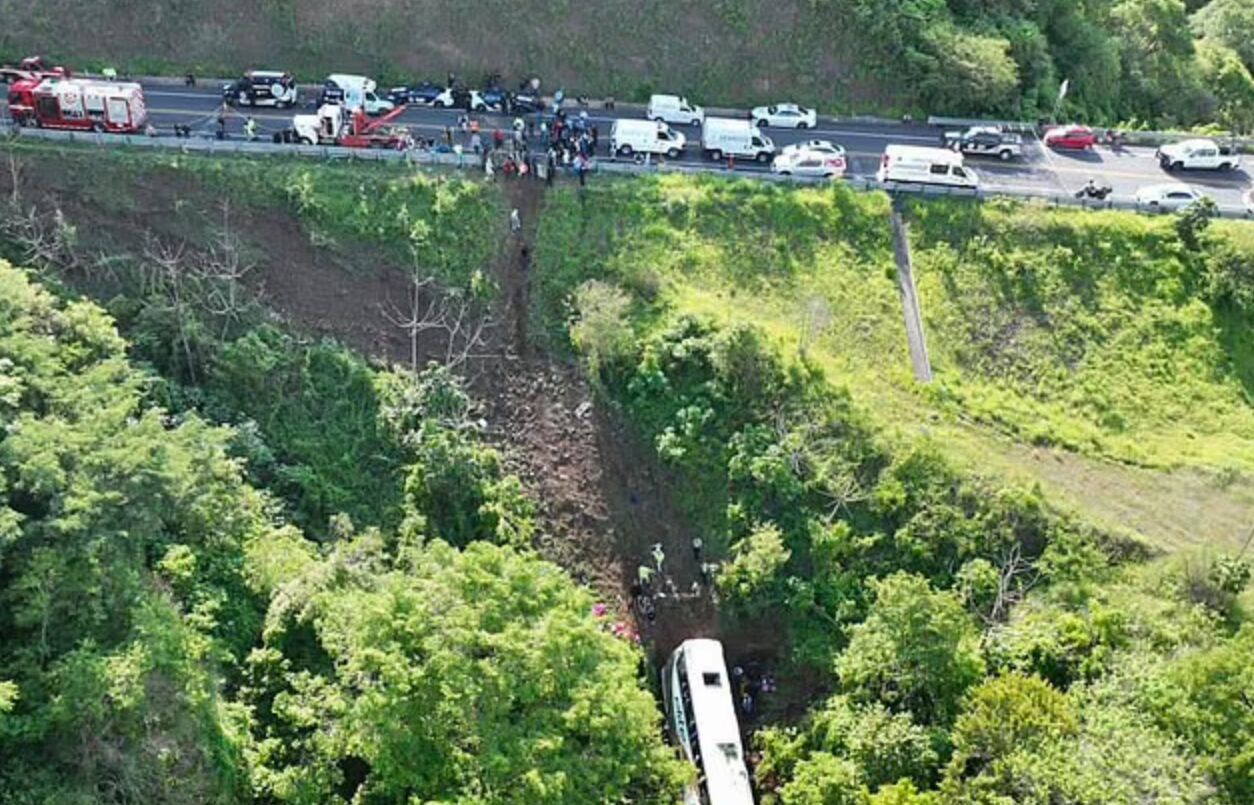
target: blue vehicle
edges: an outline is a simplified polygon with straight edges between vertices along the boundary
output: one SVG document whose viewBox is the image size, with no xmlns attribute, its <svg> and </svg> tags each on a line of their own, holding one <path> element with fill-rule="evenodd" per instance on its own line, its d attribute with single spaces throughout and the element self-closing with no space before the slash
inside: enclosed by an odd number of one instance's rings
<svg viewBox="0 0 1254 805">
<path fill-rule="evenodd" d="M 507 112 L 511 111 L 513 104 L 513 97 L 511 93 L 498 85 L 488 87 L 479 91 L 479 96 L 488 108 L 495 111 Z"/>
<path fill-rule="evenodd" d="M 443 93 L 444 89 L 429 81 L 425 81 L 418 84 L 409 86 L 395 87 L 389 90 L 388 99 L 398 105 L 403 104 L 417 104 L 429 106 Z"/>
</svg>

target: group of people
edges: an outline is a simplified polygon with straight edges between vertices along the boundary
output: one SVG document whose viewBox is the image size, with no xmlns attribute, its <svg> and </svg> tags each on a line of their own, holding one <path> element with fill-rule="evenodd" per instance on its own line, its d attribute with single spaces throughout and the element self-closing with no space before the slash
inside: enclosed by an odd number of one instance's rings
<svg viewBox="0 0 1254 805">
<path fill-rule="evenodd" d="M 754 714 L 758 695 L 774 693 L 778 689 L 773 675 L 762 671 L 751 665 L 747 671 L 743 666 L 738 665 L 733 667 L 731 674 L 733 684 L 736 688 L 738 703 L 743 717 L 750 718 Z"/>
<path fill-rule="evenodd" d="M 685 593 L 679 590 L 670 576 L 664 573 L 665 552 L 660 542 L 653 545 L 647 559 L 637 567 L 636 577 L 630 588 L 631 604 L 639 616 L 651 624 L 657 619 L 656 600 L 669 598 L 674 600 L 695 599 L 703 596 L 703 590 L 708 590 L 711 596 L 715 595 L 713 584 L 718 567 L 717 563 L 705 561 L 703 540 L 698 536 L 693 538 L 691 543 L 694 562 L 699 568 L 700 578 L 693 581 L 689 590 Z"/>
<path fill-rule="evenodd" d="M 586 184 L 599 139 L 599 128 L 591 123 L 585 110 L 572 118 L 559 108 L 552 117 L 537 116 L 529 119 L 516 116 L 508 130 L 496 127 L 490 133 L 484 130 L 477 118 L 469 114 L 460 115 L 453 126 L 444 127 L 442 141 L 420 139 L 414 143 L 417 148 L 462 155 L 468 153 L 478 158 L 487 178 L 492 179 L 499 173 L 509 177 L 534 177 L 551 184 L 560 170 L 574 173 L 582 184 Z"/>
</svg>

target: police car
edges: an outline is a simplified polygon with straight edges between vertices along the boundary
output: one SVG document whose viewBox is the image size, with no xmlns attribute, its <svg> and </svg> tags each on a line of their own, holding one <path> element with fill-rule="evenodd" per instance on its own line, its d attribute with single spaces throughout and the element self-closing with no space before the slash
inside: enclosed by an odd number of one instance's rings
<svg viewBox="0 0 1254 805">
<path fill-rule="evenodd" d="M 1022 139 L 1020 135 L 1003 131 L 999 127 L 983 126 L 974 126 L 962 131 L 946 132 L 943 136 L 944 146 L 967 155 L 982 156 L 994 156 L 1004 161 L 1023 155 Z"/>
<path fill-rule="evenodd" d="M 259 106 L 292 107 L 298 102 L 298 92 L 295 80 L 289 73 L 284 72 L 255 70 L 245 73 L 239 80 L 223 86 L 223 99 L 228 104 L 242 106 Z"/>
</svg>

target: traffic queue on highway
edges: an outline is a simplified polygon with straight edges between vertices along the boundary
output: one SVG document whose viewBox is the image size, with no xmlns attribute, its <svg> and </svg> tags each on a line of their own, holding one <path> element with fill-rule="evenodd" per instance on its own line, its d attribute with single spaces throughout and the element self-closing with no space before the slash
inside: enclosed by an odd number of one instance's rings
<svg viewBox="0 0 1254 805">
<path fill-rule="evenodd" d="M 566 98 L 562 90 L 543 96 L 539 79 L 530 78 L 510 92 L 494 74 L 473 90 L 450 73 L 443 85 L 428 81 L 381 91 L 372 78 L 338 72 L 327 77 L 307 105 L 293 76 L 284 70 L 252 70 L 223 86 L 217 136 L 225 137 L 228 110 L 311 107 L 314 114 L 295 113 L 289 126 L 269 135 L 277 143 L 367 148 L 456 150 L 485 155 L 492 149 L 482 142 L 474 116 L 499 115 L 514 118 L 507 143 L 510 151 L 534 149 L 587 161 L 598 156 L 598 130 L 587 123 L 587 100 Z M 780 175 L 838 179 L 846 175 L 850 161 L 844 146 L 824 138 L 805 139 L 778 147 L 767 132 L 775 128 L 801 131 L 818 128 L 817 111 L 792 102 L 763 105 L 740 115 L 713 116 L 680 94 L 652 94 L 640 120 L 614 116 L 608 136 L 608 156 L 640 162 L 672 160 L 697 151 L 705 158 L 734 170 L 739 162 L 751 162 Z M 12 67 L 0 68 L 0 76 L 10 84 L 7 96 L 10 115 L 18 125 L 124 134 L 159 134 L 149 120 L 143 89 L 138 83 L 73 76 L 69 70 L 33 56 Z M 1009 163 L 1025 158 L 1024 134 L 984 124 L 942 134 L 934 146 L 887 144 L 874 177 L 880 183 L 932 185 L 974 189 L 981 187 L 980 174 L 966 160 Z M 1235 146 L 1206 138 L 1195 138 L 1160 147 L 1155 155 L 1164 171 L 1177 176 L 1190 171 L 1234 171 L 1242 161 Z M 1078 123 L 1045 127 L 1038 138 L 1045 151 L 1089 151 L 1101 142 L 1117 150 L 1123 142 L 1118 132 L 1101 132 Z M 450 127 L 443 138 L 418 138 L 397 121 L 409 106 L 463 111 L 456 134 Z M 1175 180 L 1137 188 L 1136 202 L 1153 210 L 1181 209 L 1196 203 L 1206 195 L 1187 183 Z M 1111 189 L 1090 181 L 1075 194 L 1082 198 L 1104 199 Z M 250 138 L 257 136 L 252 117 L 244 129 Z M 1246 192 L 1247 209 L 1254 213 L 1254 199 Z M 604 100 L 603 108 L 613 109 L 613 99 Z"/>
</svg>

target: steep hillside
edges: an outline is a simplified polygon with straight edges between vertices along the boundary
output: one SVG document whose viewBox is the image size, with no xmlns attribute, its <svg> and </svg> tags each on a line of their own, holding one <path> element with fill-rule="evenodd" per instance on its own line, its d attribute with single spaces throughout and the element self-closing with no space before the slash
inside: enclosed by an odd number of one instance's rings
<svg viewBox="0 0 1254 805">
<path fill-rule="evenodd" d="M 684 4 L 649 1 L 586 6 L 574 3 L 404 0 L 338 3 L 317 0 L 110 2 L 55 0 L 34 5 L 2 0 L 0 16 L 10 22 L 0 34 L 0 53 L 14 58 L 38 51 L 80 65 L 112 65 L 136 71 L 193 71 L 220 76 L 255 67 L 291 69 L 314 81 L 333 71 L 367 71 L 387 83 L 426 78 L 442 81 L 450 71 L 472 81 L 497 70 L 511 82 L 538 74 L 550 91 L 560 86 L 582 94 L 642 99 L 651 91 L 682 91 L 713 105 L 794 98 L 836 112 L 995 114 L 1030 119 L 1053 114 L 1061 81 L 1070 81 L 1062 114 L 1094 120 L 1143 120 L 1163 125 L 1213 121 L 1247 130 L 1254 122 L 1254 66 L 1246 46 L 1254 26 L 1239 0 L 1216 0 L 1189 20 L 1202 4 L 1152 0 L 1102 0 L 1090 3 L 974 3 L 963 0 L 706 0 Z"/>
<path fill-rule="evenodd" d="M 747 183 L 670 177 L 657 180 L 599 183 L 581 195 L 557 193 L 539 253 L 546 265 L 537 299 L 540 323 L 561 340 L 568 292 L 587 277 L 612 281 L 629 290 L 649 317 L 694 313 L 728 323 L 750 322 L 830 374 L 879 420 L 912 441 L 923 432 L 950 454 L 975 466 L 1032 478 L 1102 522 L 1136 530 L 1164 545 L 1241 540 L 1254 507 L 1254 412 L 1249 405 L 1250 309 L 1226 290 L 1250 258 L 1250 244 L 1241 227 L 1212 226 L 1197 252 L 1186 248 L 1171 220 L 1002 205 L 971 205 L 930 201 L 911 210 L 916 276 L 937 381 L 925 388 L 911 380 L 884 198 L 831 189 L 787 190 Z"/>
</svg>

